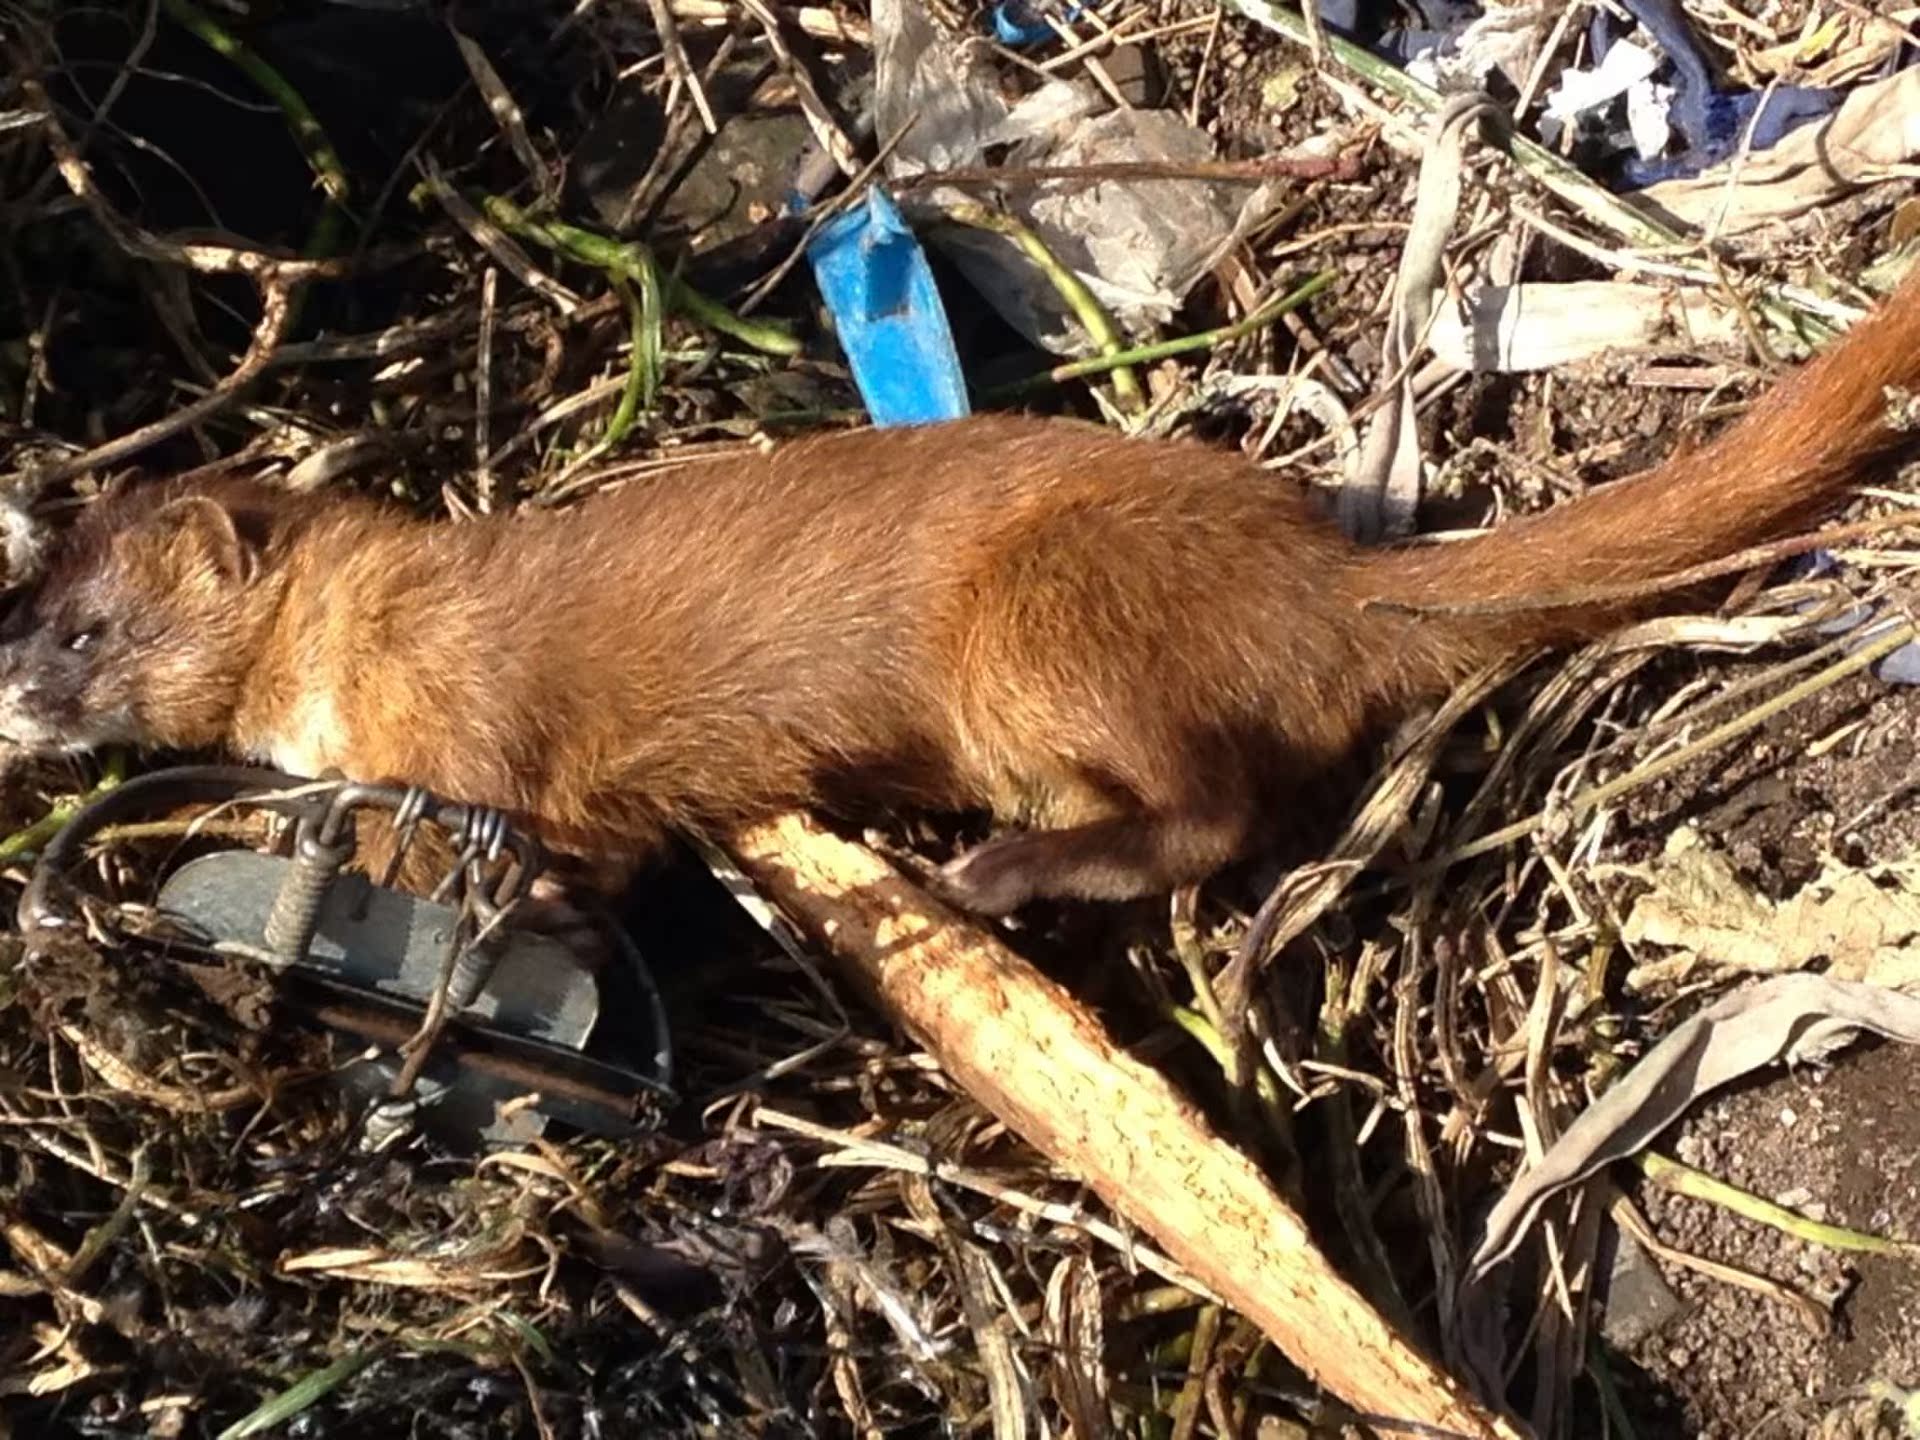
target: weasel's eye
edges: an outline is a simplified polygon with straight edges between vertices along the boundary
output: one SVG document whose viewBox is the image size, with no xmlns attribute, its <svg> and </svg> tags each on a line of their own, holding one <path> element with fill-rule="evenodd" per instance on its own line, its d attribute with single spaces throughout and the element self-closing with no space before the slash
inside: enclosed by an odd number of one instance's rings
<svg viewBox="0 0 1920 1440">
<path fill-rule="evenodd" d="M 70 634 L 63 643 L 65 649 L 77 653 L 83 653 L 92 647 L 100 637 L 103 628 L 99 623 L 78 629 Z"/>
</svg>

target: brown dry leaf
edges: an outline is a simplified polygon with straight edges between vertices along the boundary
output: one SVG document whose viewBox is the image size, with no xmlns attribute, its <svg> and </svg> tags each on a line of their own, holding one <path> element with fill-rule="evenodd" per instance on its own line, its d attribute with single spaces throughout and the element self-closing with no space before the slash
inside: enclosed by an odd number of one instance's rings
<svg viewBox="0 0 1920 1440">
<path fill-rule="evenodd" d="M 284 1256 L 276 1266 L 281 1275 L 313 1273 L 404 1288 L 434 1290 L 460 1290 L 539 1275 L 547 1268 L 544 1263 L 512 1264 L 512 1247 L 494 1247 L 485 1254 L 453 1260 L 434 1260 L 394 1255 L 371 1247 L 337 1247 Z"/>
<path fill-rule="evenodd" d="M 1821 875 L 1786 901 L 1777 902 L 1757 893 L 1742 881 L 1724 855 L 1712 849 L 1692 829 L 1682 828 L 1670 839 L 1665 852 L 1650 868 L 1651 890 L 1635 903 L 1622 931 L 1629 944 L 1652 944 L 1683 952 L 1679 957 L 1637 966 L 1627 979 L 1632 989 L 1674 979 L 1700 963 L 1752 973 L 1787 973 L 1824 960 L 1830 977 L 1902 988 L 1920 984 L 1920 877 L 1910 865 L 1856 869 L 1830 861 Z"/>
<path fill-rule="evenodd" d="M 1844 9 L 1822 19 L 1817 10 L 1809 14 L 1800 34 L 1780 44 L 1744 53 L 1737 68 L 1744 83 L 1760 85 L 1773 78 L 1816 87 L 1841 87 L 1877 69 L 1903 40 L 1906 28 L 1920 15 L 1920 10 L 1905 6 L 1881 17 Z"/>
</svg>

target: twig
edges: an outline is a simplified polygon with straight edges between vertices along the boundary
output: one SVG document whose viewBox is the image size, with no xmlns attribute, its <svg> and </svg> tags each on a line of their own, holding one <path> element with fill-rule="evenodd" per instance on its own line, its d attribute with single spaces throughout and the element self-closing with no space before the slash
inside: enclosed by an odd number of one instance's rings
<svg viewBox="0 0 1920 1440">
<path fill-rule="evenodd" d="M 179 265 L 200 273 L 244 275 L 260 283 L 270 280 L 292 285 L 315 279 L 336 279 L 364 268 L 391 263 L 416 252 L 414 247 L 393 247 L 379 252 L 369 251 L 351 263 L 341 259 L 304 259 L 274 254 L 244 245 L 205 241 L 177 241 L 154 235 L 122 217 L 102 193 L 62 124 L 41 82 L 26 76 L 20 80 L 21 95 L 37 113 L 56 166 L 71 193 L 84 204 L 102 229 L 128 254 L 157 263 Z"/>
<path fill-rule="evenodd" d="M 423 162 L 426 173 L 425 188 L 468 235 L 523 285 L 549 301 L 563 316 L 572 317 L 583 305 L 579 296 L 537 267 L 508 232 L 515 228 L 501 221 L 491 200 L 484 204 L 485 214 L 447 182 L 431 158 Z"/>
<path fill-rule="evenodd" d="M 1192 1330 L 1186 1377 L 1170 1411 L 1172 1426 L 1168 1440 L 1195 1440 L 1201 1413 L 1205 1381 L 1212 1364 L 1222 1316 L 1221 1307 L 1212 1304 L 1201 1307 Z"/>
<path fill-rule="evenodd" d="M 843 174 L 851 176 L 860 168 L 858 154 L 852 142 L 820 95 L 808 69 L 798 61 L 786 39 L 781 17 L 762 0 L 738 0 L 742 6 L 760 25 L 765 40 L 784 76 L 793 88 L 794 98 L 816 142 L 828 155 Z"/>
<path fill-rule="evenodd" d="M 1453 727 L 1512 674 L 1518 660 L 1489 665 L 1459 684 L 1445 702 L 1383 770 L 1326 860 L 1302 866 L 1281 878 L 1257 911 L 1235 954 L 1216 981 L 1236 1060 L 1231 1078 L 1243 1086 L 1255 1065 L 1246 1018 L 1256 979 L 1275 956 L 1325 914 L 1405 824 Z"/>
<path fill-rule="evenodd" d="M 129 1158 L 129 1172 L 125 1190 L 114 1210 L 104 1221 L 90 1229 L 58 1278 L 61 1284 L 68 1287 L 77 1287 L 91 1268 L 133 1223 L 141 1199 L 152 1181 L 148 1147 L 143 1142 L 134 1149 Z"/>
<path fill-rule="evenodd" d="M 1793 1310 L 1809 1334 L 1820 1337 L 1831 1332 L 1833 1318 L 1827 1309 L 1793 1287 L 1737 1267 L 1712 1260 L 1663 1242 L 1629 1197 L 1617 1193 L 1609 1212 L 1615 1223 L 1660 1262 L 1701 1273 L 1720 1282 L 1758 1294 Z"/>
<path fill-rule="evenodd" d="M 1079 1230 L 1109 1246 L 1128 1261 L 1169 1280 L 1185 1296 L 1207 1300 L 1212 1293 L 1173 1260 L 1128 1232 L 1077 1206 L 1048 1201 L 1012 1187 L 991 1175 L 866 1135 L 856 1135 L 760 1105 L 752 1112 L 752 1124 L 802 1135 L 836 1149 L 818 1160 L 821 1168 L 865 1167 L 893 1169 L 905 1174 L 923 1175 L 981 1195 L 1028 1217 Z"/>
<path fill-rule="evenodd" d="M 1313 1378 L 1359 1410 L 1473 1437 L 1513 1437 L 1518 1431 L 1395 1332 L 1322 1254 L 1305 1223 L 1242 1153 L 1226 1143 L 1164 1077 L 1115 1044 L 1091 1011 L 988 933 L 935 903 L 873 853 L 799 816 L 789 816 L 734 837 L 741 866 L 780 907 L 834 954 L 895 1020 L 928 1047 L 954 1081 L 1005 1124 L 1086 1185 L 1264 1332 Z"/>
<path fill-rule="evenodd" d="M 661 47 L 668 75 L 674 85 L 684 87 L 690 97 L 704 129 L 709 136 L 718 134 L 719 126 L 698 74 L 688 58 L 671 5 L 670 0 L 648 0 L 648 6 Z"/>
<path fill-rule="evenodd" d="M 1169 162 L 1112 162 L 1071 165 L 1012 167 L 973 166 L 922 172 L 890 181 L 891 188 L 901 193 L 947 186 L 1026 187 L 1067 182 L 1094 184 L 1112 181 L 1167 181 L 1196 180 L 1253 185 L 1280 178 L 1315 180 L 1351 178 L 1359 173 L 1358 154 L 1351 152 L 1336 157 L 1274 156 L 1243 160 Z"/>
<path fill-rule="evenodd" d="M 36 483 L 49 486 L 92 470 L 106 469 L 210 417 L 231 402 L 266 369 L 289 324 L 296 285 L 280 274 L 256 276 L 263 309 L 247 351 L 229 374 L 197 400 L 130 433 L 81 454 L 48 464 L 35 473 Z"/>
<path fill-rule="evenodd" d="M 807 213 L 805 229 L 787 254 L 739 297 L 738 313 L 748 315 L 764 301 L 802 259 L 821 228 L 831 219 L 847 210 L 865 196 L 869 186 L 919 119 L 917 111 L 908 116 L 877 148 L 874 155 L 839 192 Z M 834 172 L 830 158 L 816 148 L 814 154 L 827 168 L 820 183 L 830 182 Z M 805 195 L 814 189 L 803 168 L 795 188 Z"/>
<path fill-rule="evenodd" d="M 507 139 L 510 147 L 533 183 L 544 190 L 547 172 L 527 130 L 523 111 L 481 46 L 450 23 L 449 29 L 473 82 L 483 97 L 491 114 Z"/>
<path fill-rule="evenodd" d="M 141 32 L 125 60 L 118 68 L 105 94 L 97 105 L 77 141 L 76 149 L 83 154 L 127 87 L 141 70 L 156 38 L 160 5 L 159 0 L 148 0 Z"/>
<path fill-rule="evenodd" d="M 826 41 L 871 48 L 871 31 L 866 22 L 856 17 L 844 16 L 824 5 L 782 6 L 780 14 L 804 34 Z M 675 19 L 703 26 L 720 26 L 732 23 L 736 11 L 726 0 L 670 0 Z"/>
<path fill-rule="evenodd" d="M 483 514 L 491 511 L 494 499 L 495 479 L 490 463 L 493 377 L 493 345 L 497 310 L 498 268 L 489 264 L 482 275 L 476 367 L 474 444 L 475 448 L 475 488 L 479 509 Z"/>
</svg>

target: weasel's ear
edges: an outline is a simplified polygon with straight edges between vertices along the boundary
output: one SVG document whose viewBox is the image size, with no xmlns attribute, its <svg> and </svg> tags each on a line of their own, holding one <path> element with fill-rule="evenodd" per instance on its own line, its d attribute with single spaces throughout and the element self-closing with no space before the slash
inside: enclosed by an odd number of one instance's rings
<svg viewBox="0 0 1920 1440">
<path fill-rule="evenodd" d="M 242 533 L 231 511 L 215 499 L 202 495 L 188 495 L 167 501 L 154 515 L 165 544 L 186 570 L 209 570 L 228 583 L 245 584 L 258 572 L 259 548 Z"/>
</svg>

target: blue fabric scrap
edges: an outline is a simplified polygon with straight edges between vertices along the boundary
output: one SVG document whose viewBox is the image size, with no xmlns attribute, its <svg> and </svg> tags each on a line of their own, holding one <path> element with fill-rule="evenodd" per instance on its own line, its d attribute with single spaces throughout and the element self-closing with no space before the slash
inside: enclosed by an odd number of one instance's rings
<svg viewBox="0 0 1920 1440">
<path fill-rule="evenodd" d="M 1829 114 L 1843 98 L 1841 90 L 1783 85 L 1775 87 L 1770 96 L 1762 92 L 1729 90 L 1721 84 L 1678 0 L 1622 0 L 1623 6 L 1669 60 L 1674 97 L 1667 117 L 1685 147 L 1680 153 L 1647 161 L 1632 156 L 1621 168 L 1627 188 L 1640 188 L 1666 179 L 1690 177 L 1731 157 L 1738 150 L 1757 111 L 1761 113 L 1750 144 L 1755 151 L 1766 151 L 1799 126 Z M 1596 58 L 1603 55 L 1614 37 L 1604 11 L 1596 12 L 1592 33 Z"/>
</svg>

